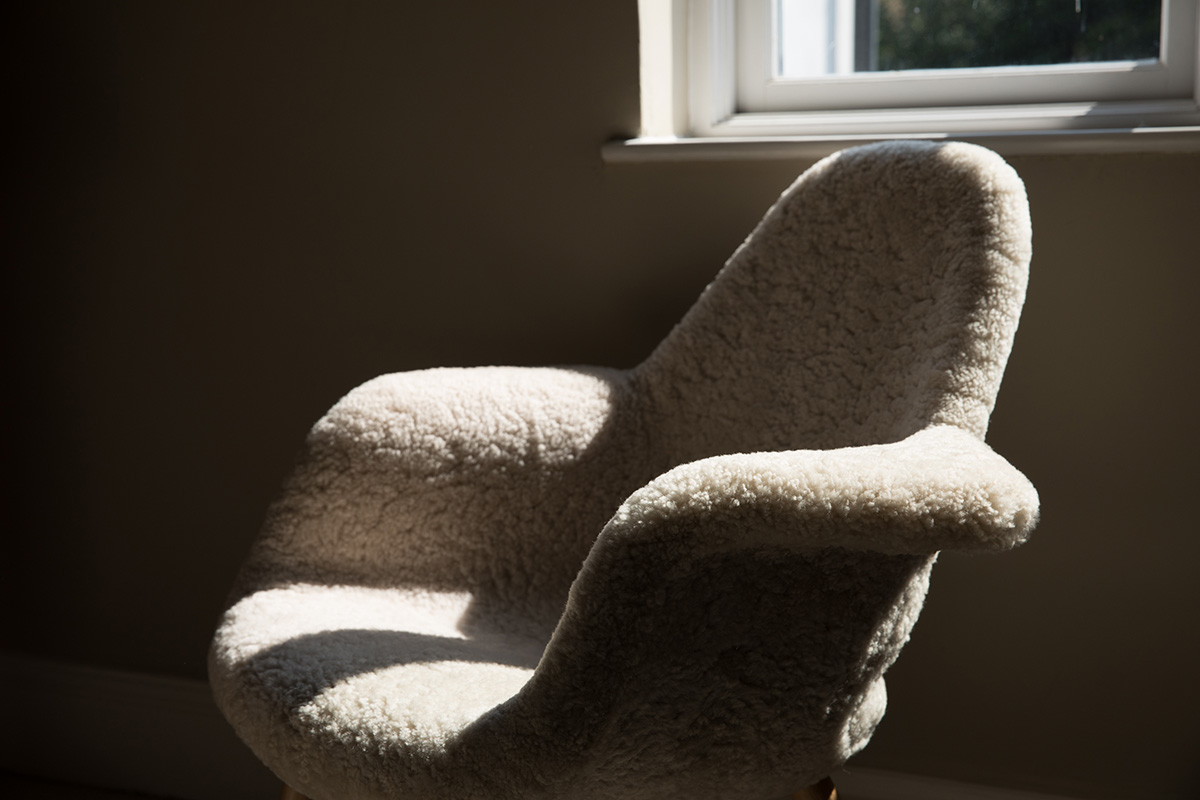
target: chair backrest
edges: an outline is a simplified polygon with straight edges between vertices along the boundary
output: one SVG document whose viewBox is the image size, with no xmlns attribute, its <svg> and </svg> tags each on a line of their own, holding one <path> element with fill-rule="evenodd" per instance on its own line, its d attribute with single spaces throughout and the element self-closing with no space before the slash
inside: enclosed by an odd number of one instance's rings
<svg viewBox="0 0 1200 800">
<path fill-rule="evenodd" d="M 953 424 L 983 438 L 1023 304 L 1032 234 L 1023 184 L 1012 169 L 991 151 L 960 143 L 890 142 L 837 153 L 804 174 L 777 202 L 674 331 L 636 372 L 655 400 L 655 423 L 676 463 L 721 453 L 835 447 L 895 441 L 932 424 Z"/>
</svg>

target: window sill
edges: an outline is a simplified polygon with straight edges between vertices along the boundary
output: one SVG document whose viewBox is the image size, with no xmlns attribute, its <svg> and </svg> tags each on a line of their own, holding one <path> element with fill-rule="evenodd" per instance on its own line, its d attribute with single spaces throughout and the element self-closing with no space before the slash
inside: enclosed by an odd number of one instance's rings
<svg viewBox="0 0 1200 800">
<path fill-rule="evenodd" d="M 818 159 L 850 146 L 891 139 L 956 140 L 982 145 L 1004 156 L 1127 153 L 1200 152 L 1200 125 L 1195 126 L 1058 130 L 1054 131 L 1006 131 L 990 133 L 936 133 L 766 136 L 744 137 L 640 137 L 606 143 L 602 148 L 602 158 L 608 163 Z"/>
</svg>

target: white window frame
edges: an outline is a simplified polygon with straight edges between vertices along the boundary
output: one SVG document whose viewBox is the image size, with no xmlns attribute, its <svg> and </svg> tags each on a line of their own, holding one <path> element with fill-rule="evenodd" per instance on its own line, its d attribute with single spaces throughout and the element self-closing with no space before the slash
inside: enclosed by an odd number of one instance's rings
<svg viewBox="0 0 1200 800">
<path fill-rule="evenodd" d="M 778 79 L 773 73 L 778 54 L 771 49 L 774 0 L 639 0 L 642 28 L 642 135 L 605 149 L 612 161 L 644 157 L 689 158 L 763 157 L 821 155 L 850 143 L 888 138 L 954 138 L 981 142 L 1003 153 L 1157 150 L 1200 150 L 1200 25 L 1199 0 L 1164 0 L 1162 59 L 1156 60 L 969 70 L 933 70 L 822 76 L 818 78 Z M 663 145 L 688 146 L 668 154 Z"/>
</svg>

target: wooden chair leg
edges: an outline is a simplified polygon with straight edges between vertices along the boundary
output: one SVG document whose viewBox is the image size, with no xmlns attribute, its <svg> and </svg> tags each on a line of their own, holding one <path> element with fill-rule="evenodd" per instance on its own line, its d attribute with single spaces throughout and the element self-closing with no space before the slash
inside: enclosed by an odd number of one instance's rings
<svg viewBox="0 0 1200 800">
<path fill-rule="evenodd" d="M 308 800 L 305 796 L 301 794 L 290 786 L 284 783 L 283 789 L 280 796 L 280 800 Z"/>
<path fill-rule="evenodd" d="M 837 800 L 838 794 L 835 786 L 831 778 L 827 777 L 818 783 L 801 790 L 796 791 L 792 796 L 792 800 Z"/>
</svg>

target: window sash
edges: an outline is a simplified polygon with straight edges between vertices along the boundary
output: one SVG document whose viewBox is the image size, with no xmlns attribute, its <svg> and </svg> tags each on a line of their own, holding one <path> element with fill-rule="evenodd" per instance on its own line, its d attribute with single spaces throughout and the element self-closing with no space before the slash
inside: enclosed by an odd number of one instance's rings
<svg viewBox="0 0 1200 800">
<path fill-rule="evenodd" d="M 1197 101 L 1197 0 L 1164 0 L 1161 59 L 1151 60 L 955 70 L 919 70 L 883 73 L 856 73 L 797 79 L 781 78 L 774 75 L 778 57 L 773 29 L 775 4 L 770 0 L 688 0 L 689 87 L 688 120 L 691 136 L 859 135 L 1125 128 L 1200 125 Z"/>
</svg>

